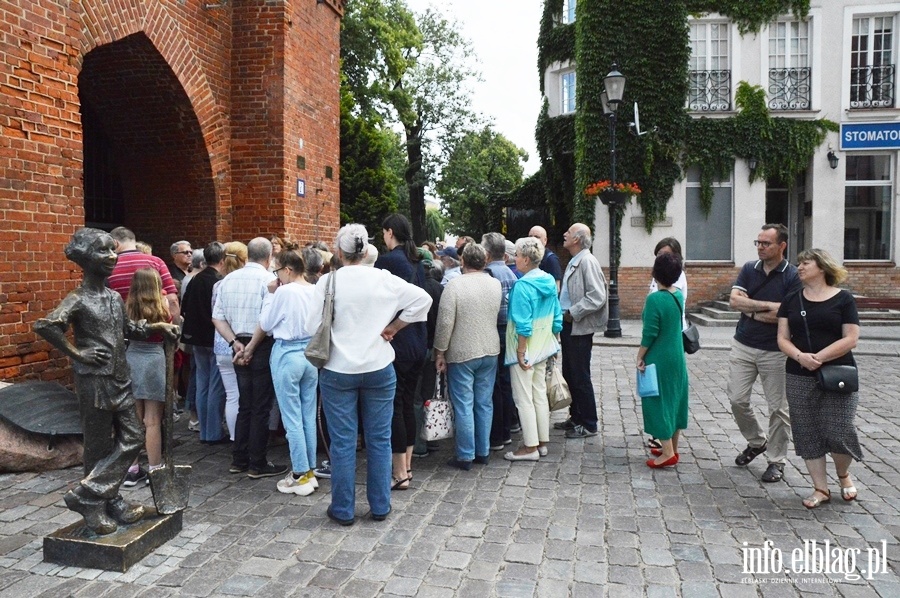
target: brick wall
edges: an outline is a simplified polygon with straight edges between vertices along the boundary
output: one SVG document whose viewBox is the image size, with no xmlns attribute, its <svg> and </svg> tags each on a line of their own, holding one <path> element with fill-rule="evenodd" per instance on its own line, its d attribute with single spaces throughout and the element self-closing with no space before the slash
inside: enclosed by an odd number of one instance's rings
<svg viewBox="0 0 900 598">
<path fill-rule="evenodd" d="M 729 264 L 719 265 L 692 265 L 688 263 L 685 269 L 688 283 L 688 309 L 704 301 L 716 300 L 729 294 L 739 269 Z M 639 319 L 641 314 L 651 279 L 651 267 L 642 268 L 625 268 L 619 270 L 620 317 L 628 319 Z M 603 270 L 608 276 L 608 269 Z"/>
<path fill-rule="evenodd" d="M 169 243 L 185 237 L 198 247 L 210 241 L 298 231 L 292 236 L 309 237 L 317 222 L 322 236 L 333 236 L 338 220 L 338 89 L 339 21 L 343 1 L 249 0 L 228 3 L 224 8 L 204 9 L 205 1 L 132 0 L 128 2 L 33 0 L 7 0 L 0 4 L 0 235 L 0 380 L 67 378 L 68 362 L 31 332 L 33 321 L 53 308 L 81 277 L 77 267 L 63 258 L 62 250 L 73 232 L 85 224 L 83 176 L 84 146 L 98 133 L 82 129 L 82 102 L 89 103 L 110 146 L 125 197 L 123 221 L 167 260 Z M 299 136 L 307 143 L 307 169 L 324 178 L 324 165 L 332 166 L 333 177 L 314 187 L 324 199 L 315 210 L 296 201 L 296 141 Z"/>
</svg>

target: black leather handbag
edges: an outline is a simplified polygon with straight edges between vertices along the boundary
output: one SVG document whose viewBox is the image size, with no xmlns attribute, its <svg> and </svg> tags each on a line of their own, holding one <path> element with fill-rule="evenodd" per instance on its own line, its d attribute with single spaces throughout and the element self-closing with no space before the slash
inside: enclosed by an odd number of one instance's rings
<svg viewBox="0 0 900 598">
<path fill-rule="evenodd" d="M 688 354 L 693 354 L 700 350 L 700 336 L 698 328 L 693 323 L 689 323 L 687 328 L 682 331 L 682 336 L 684 351 Z M 683 320 L 684 316 L 681 305 L 677 300 L 674 294 L 670 293 L 677 304 Z"/>
<path fill-rule="evenodd" d="M 850 394 L 859 390 L 858 371 L 857 366 L 849 365 L 822 365 L 815 372 L 817 386 L 824 391 L 845 394 Z M 801 290 L 798 294 L 801 309 L 800 314 L 803 320 L 808 343 L 811 351 L 812 346 L 806 318 L 806 311 L 803 303 Z"/>
</svg>

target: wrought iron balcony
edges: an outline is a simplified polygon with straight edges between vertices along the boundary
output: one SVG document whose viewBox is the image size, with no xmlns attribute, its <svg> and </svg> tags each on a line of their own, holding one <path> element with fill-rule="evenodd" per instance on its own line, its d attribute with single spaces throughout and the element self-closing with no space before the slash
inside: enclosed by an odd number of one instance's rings
<svg viewBox="0 0 900 598">
<path fill-rule="evenodd" d="M 895 107 L 895 64 L 886 64 L 888 65 L 853 67 L 851 71 L 850 108 L 884 108 Z"/>
<path fill-rule="evenodd" d="M 768 104 L 769 108 L 775 110 L 809 110 L 811 106 L 811 70 L 808 66 L 803 68 L 783 68 L 769 69 Z"/>
<path fill-rule="evenodd" d="M 689 92 L 688 107 L 690 111 L 706 112 L 729 111 L 731 107 L 731 70 L 718 70 L 716 71 L 689 71 Z"/>
</svg>

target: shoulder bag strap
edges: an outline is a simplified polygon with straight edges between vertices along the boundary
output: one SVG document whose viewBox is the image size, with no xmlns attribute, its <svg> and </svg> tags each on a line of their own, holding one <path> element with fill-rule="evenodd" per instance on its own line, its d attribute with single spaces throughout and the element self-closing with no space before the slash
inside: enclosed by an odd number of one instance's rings
<svg viewBox="0 0 900 598">
<path fill-rule="evenodd" d="M 677 297 L 675 297 L 674 293 L 673 293 L 666 291 L 673 299 L 678 307 L 679 311 L 683 320 L 684 314 L 680 302 L 677 301 Z"/>
<path fill-rule="evenodd" d="M 808 343 L 808 348 L 811 353 L 813 350 L 811 340 L 806 317 L 806 312 L 802 297 L 803 290 L 801 289 L 797 295 L 800 305 L 800 314 L 802 318 L 807 339 Z"/>
<path fill-rule="evenodd" d="M 331 308 L 331 319 L 333 323 L 334 317 L 334 311 L 333 306 L 335 293 L 336 283 L 336 274 L 337 270 L 333 270 L 330 274 L 329 282 L 326 291 L 326 296 L 325 307 L 322 308 L 327 312 L 327 306 L 329 302 L 329 298 L 330 296 Z"/>
</svg>

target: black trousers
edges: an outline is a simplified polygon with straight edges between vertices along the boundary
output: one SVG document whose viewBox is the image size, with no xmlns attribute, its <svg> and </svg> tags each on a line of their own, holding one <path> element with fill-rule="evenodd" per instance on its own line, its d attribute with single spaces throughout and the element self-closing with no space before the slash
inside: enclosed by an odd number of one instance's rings
<svg viewBox="0 0 900 598">
<path fill-rule="evenodd" d="M 502 444 L 506 441 L 511 439 L 511 429 L 513 422 L 516 418 L 516 409 L 512 394 L 509 368 L 504 365 L 506 350 L 506 326 L 498 327 L 500 338 L 500 352 L 498 356 L 498 365 L 492 397 L 493 407 L 493 415 L 490 436 L 490 445 L 495 446 Z"/>
<path fill-rule="evenodd" d="M 396 373 L 396 387 L 391 435 L 391 443 L 392 453 L 405 453 L 408 447 L 415 446 L 416 428 L 414 405 L 418 383 L 425 363 L 424 359 L 413 361 L 395 361 L 393 365 Z"/>
<path fill-rule="evenodd" d="M 562 374 L 569 386 L 572 396 L 572 403 L 570 407 L 570 415 L 574 424 L 583 426 L 590 431 L 597 431 L 598 421 L 597 410 L 590 369 L 593 334 L 577 335 L 572 335 L 572 322 L 564 322 L 561 334 L 562 356 Z"/>
<path fill-rule="evenodd" d="M 232 460 L 234 465 L 247 466 L 251 469 L 262 469 L 267 463 L 267 447 L 269 435 L 268 422 L 275 395 L 269 362 L 274 340 L 269 336 L 258 345 L 249 364 L 245 365 L 234 364 L 239 391 L 239 408 L 235 428 L 235 437 Z M 249 337 L 240 337 L 241 342 L 249 342 Z"/>
</svg>

